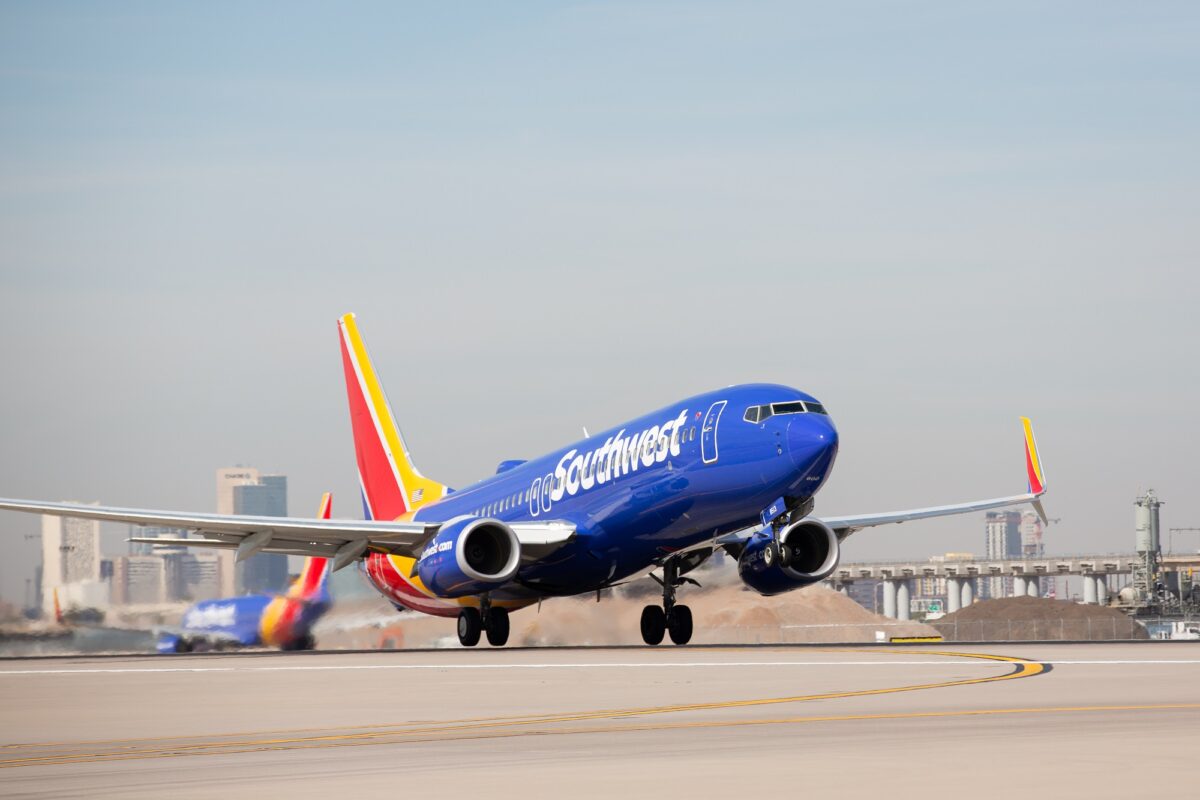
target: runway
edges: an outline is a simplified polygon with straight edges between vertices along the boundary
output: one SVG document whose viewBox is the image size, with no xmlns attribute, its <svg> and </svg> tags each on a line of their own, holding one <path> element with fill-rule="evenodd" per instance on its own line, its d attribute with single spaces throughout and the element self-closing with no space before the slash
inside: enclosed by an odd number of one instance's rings
<svg viewBox="0 0 1200 800">
<path fill-rule="evenodd" d="M 969 647 L 607 648 L 37 659 L 0 661 L 0 794 L 7 797 L 96 796 L 147 797 L 277 796 L 302 797 L 427 793 L 444 796 L 590 797 L 738 793 L 774 796 L 818 791 L 908 797 L 964 792 L 990 798 L 1052 789 L 1055 797 L 1096 797 L 1143 791 L 1148 784 L 1195 788 L 1195 736 L 1200 727 L 1200 646 L 1165 644 L 1014 645 Z"/>
</svg>

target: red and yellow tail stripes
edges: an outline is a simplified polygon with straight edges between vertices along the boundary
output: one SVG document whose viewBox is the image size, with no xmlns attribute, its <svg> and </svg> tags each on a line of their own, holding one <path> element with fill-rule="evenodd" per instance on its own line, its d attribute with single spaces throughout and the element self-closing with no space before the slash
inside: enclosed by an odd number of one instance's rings
<svg viewBox="0 0 1200 800">
<path fill-rule="evenodd" d="M 328 559 L 321 557 L 310 557 L 305 559 L 299 578 L 291 585 L 287 593 L 288 598 L 306 598 L 314 596 L 321 591 L 329 573 L 328 566 Z M 330 519 L 331 507 L 331 493 L 325 492 L 322 497 L 319 507 L 317 518 L 322 519 Z"/>
<path fill-rule="evenodd" d="M 402 518 L 426 504 L 442 498 L 447 491 L 444 485 L 423 476 L 414 465 L 357 328 L 354 314 L 347 314 L 339 320 L 341 347 L 359 475 L 366 507 L 372 519 L 389 521 Z"/>
<path fill-rule="evenodd" d="M 297 626 L 302 624 L 306 605 L 318 599 L 324 592 L 329 573 L 328 558 L 310 556 L 305 559 L 300 576 L 290 586 L 285 596 L 276 596 L 265 608 L 259 623 L 259 632 L 264 645 L 282 648 L 301 634 Z M 331 510 L 331 493 L 325 492 L 321 499 L 317 516 L 321 519 L 329 519 Z"/>
<path fill-rule="evenodd" d="M 1031 494 L 1040 495 L 1045 492 L 1045 478 L 1038 454 L 1037 446 L 1030 419 L 1022 416 L 1025 438 L 1025 449 L 1029 488 Z"/>
</svg>

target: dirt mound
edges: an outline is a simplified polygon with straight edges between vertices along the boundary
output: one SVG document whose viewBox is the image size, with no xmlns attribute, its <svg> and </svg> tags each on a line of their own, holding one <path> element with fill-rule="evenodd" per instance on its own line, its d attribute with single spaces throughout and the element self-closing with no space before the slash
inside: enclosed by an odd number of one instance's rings
<svg viewBox="0 0 1200 800">
<path fill-rule="evenodd" d="M 898 622 L 871 613 L 844 595 L 819 587 L 810 587 L 770 599 L 745 590 L 737 583 L 717 579 L 699 589 L 687 588 L 679 592 L 679 601 L 691 607 L 695 622 L 694 643 L 717 644 L 816 642 L 876 642 L 880 631 L 885 638 L 938 635 L 932 627 L 914 622 Z M 641 644 L 639 619 L 644 605 L 659 601 L 658 585 L 645 581 L 655 587 L 654 592 L 636 584 L 595 601 L 595 596 L 555 599 L 512 613 L 510 644 L 524 646 Z M 458 646 L 454 620 L 407 613 L 394 615 L 381 600 L 369 604 L 371 613 L 356 620 L 335 608 L 317 631 L 319 646 L 326 648 L 406 646 L 411 647 Z"/>
<path fill-rule="evenodd" d="M 1068 601 L 1024 596 L 981 601 L 930 623 L 948 641 L 1033 641 L 1149 639 L 1146 630 L 1118 609 Z"/>
</svg>

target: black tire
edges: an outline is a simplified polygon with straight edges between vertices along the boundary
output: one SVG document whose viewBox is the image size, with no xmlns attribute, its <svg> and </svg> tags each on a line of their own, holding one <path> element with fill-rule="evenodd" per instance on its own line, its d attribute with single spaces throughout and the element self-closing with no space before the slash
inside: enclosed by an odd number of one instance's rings
<svg viewBox="0 0 1200 800">
<path fill-rule="evenodd" d="M 310 634 L 304 635 L 304 637 L 297 641 L 295 649 L 299 651 L 310 651 L 315 649 L 316 645 L 315 638 Z"/>
<path fill-rule="evenodd" d="M 482 618 L 478 609 L 472 608 L 463 608 L 458 617 L 457 632 L 460 643 L 465 647 L 472 647 L 478 644 L 482 629 Z"/>
<path fill-rule="evenodd" d="M 671 640 L 677 645 L 687 644 L 691 639 L 693 631 L 693 618 L 690 608 L 685 605 L 675 605 L 672 610 L 667 620 L 667 626 Z"/>
<path fill-rule="evenodd" d="M 183 637 L 181 637 L 176 640 L 174 648 L 176 653 L 189 653 L 193 651 L 193 645 L 191 641 Z"/>
<path fill-rule="evenodd" d="M 648 605 L 643 610 L 641 617 L 641 632 L 644 642 L 648 645 L 659 645 L 663 640 L 666 629 L 666 614 L 660 606 Z"/>
<path fill-rule="evenodd" d="M 505 608 L 491 608 L 486 626 L 486 636 L 489 644 L 497 647 L 504 646 L 508 641 L 510 630 L 509 612 Z"/>
</svg>

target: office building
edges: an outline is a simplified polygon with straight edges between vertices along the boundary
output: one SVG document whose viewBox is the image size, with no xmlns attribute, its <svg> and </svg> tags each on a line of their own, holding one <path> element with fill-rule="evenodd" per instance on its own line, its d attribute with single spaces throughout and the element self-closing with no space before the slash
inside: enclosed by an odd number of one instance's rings
<svg viewBox="0 0 1200 800">
<path fill-rule="evenodd" d="M 216 510 L 219 515 L 234 515 L 234 489 L 238 486 L 258 484 L 260 471 L 252 467 L 236 466 L 220 468 L 216 472 Z M 220 582 L 219 596 L 233 596 L 238 592 L 237 573 L 234 551 L 229 550 L 217 550 L 218 573 Z"/>
<path fill-rule="evenodd" d="M 1021 512 L 1011 511 L 987 512 L 986 517 L 985 556 L 989 559 L 1001 560 L 1022 557 L 1021 525 L 1022 517 Z M 997 598 L 1009 596 L 1012 592 L 1012 577 L 990 577 L 979 582 L 983 598 Z"/>
<path fill-rule="evenodd" d="M 1021 545 L 1023 556 L 1037 558 L 1044 556 L 1045 550 L 1043 538 L 1044 526 L 1039 516 L 1033 511 L 1027 511 L 1022 514 L 1020 527 L 1021 535 Z"/>
<path fill-rule="evenodd" d="M 246 483 L 232 486 L 233 514 L 249 516 L 287 516 L 287 478 L 281 475 L 261 475 L 255 483 Z M 288 568 L 287 556 L 282 554 L 259 553 L 237 565 L 237 594 L 281 592 L 287 588 Z"/>
<path fill-rule="evenodd" d="M 158 555 L 130 555 L 113 558 L 112 595 L 112 604 L 117 605 L 142 604 L 160 604 L 167 601 L 168 559 Z"/>
<path fill-rule="evenodd" d="M 107 605 L 108 591 L 101 578 L 100 527 L 99 521 L 42 515 L 42 550 L 41 597 L 43 612 L 53 613 L 56 594 L 61 608 L 102 608 Z"/>
</svg>

